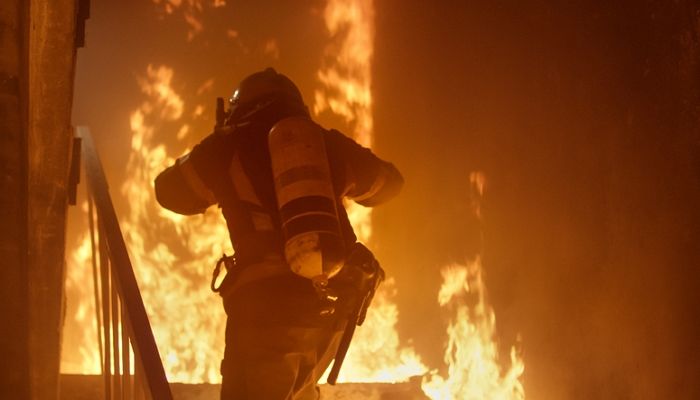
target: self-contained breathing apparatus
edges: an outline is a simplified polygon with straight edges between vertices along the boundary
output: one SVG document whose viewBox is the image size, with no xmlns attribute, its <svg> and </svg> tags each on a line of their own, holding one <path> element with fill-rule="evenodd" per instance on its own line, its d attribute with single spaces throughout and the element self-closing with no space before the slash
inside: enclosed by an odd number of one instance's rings
<svg viewBox="0 0 700 400">
<path fill-rule="evenodd" d="M 284 257 L 292 272 L 310 280 L 321 297 L 333 298 L 327 289 L 329 280 L 341 270 L 347 250 L 345 249 L 326 149 L 323 129 L 306 117 L 288 117 L 277 122 L 268 133 L 268 145 L 276 199 Z M 244 117 L 262 109 L 266 105 L 237 105 L 238 90 L 231 100 L 232 107 L 227 111 L 223 108 L 223 99 L 217 99 L 216 130 L 218 134 L 235 134 L 232 125 L 240 120 L 233 115 L 240 110 L 245 110 Z M 263 99 L 271 98 L 268 93 Z"/>
</svg>

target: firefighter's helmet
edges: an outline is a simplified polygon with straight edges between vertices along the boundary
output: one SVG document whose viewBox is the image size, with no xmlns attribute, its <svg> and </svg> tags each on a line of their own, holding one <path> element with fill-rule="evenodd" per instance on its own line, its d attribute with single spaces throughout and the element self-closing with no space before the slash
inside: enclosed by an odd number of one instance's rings
<svg viewBox="0 0 700 400">
<path fill-rule="evenodd" d="M 302 110 L 306 111 L 306 107 L 303 100 L 301 93 L 295 84 L 286 76 L 271 68 L 266 69 L 252 74 L 243 79 L 229 100 L 230 108 L 230 121 L 234 123 L 251 119 L 260 111 L 267 108 L 272 104 L 276 102 L 283 102 L 290 106 L 297 107 Z"/>
</svg>

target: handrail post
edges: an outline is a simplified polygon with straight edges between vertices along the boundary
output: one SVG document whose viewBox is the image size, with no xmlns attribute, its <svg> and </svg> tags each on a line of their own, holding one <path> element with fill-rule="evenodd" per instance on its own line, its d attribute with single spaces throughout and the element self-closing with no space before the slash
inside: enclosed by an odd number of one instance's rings
<svg viewBox="0 0 700 400">
<path fill-rule="evenodd" d="M 130 341 L 127 330 L 128 323 L 124 309 L 122 306 L 121 313 L 121 320 L 122 328 L 121 332 L 122 350 L 122 367 L 123 371 L 122 376 L 122 399 L 126 400 L 128 399 L 132 399 L 131 389 L 130 362 Z"/>
<path fill-rule="evenodd" d="M 99 347 L 100 367 L 104 375 L 104 357 L 103 346 L 101 346 L 102 338 L 102 322 L 100 306 L 100 283 L 98 277 L 98 261 L 96 256 L 97 252 L 96 248 L 95 221 L 94 203 L 89 191 L 87 191 L 88 203 L 88 220 L 90 240 L 91 250 L 91 262 L 93 274 L 93 290 L 95 310 L 97 342 Z"/>
<path fill-rule="evenodd" d="M 103 230 L 99 228 L 99 234 L 98 238 L 99 244 L 100 269 L 102 298 L 103 340 L 102 345 L 104 357 L 103 360 L 103 368 L 104 386 L 105 400 L 111 400 L 112 387 L 111 376 L 111 359 L 110 328 L 111 324 L 110 319 L 110 310 L 109 303 L 110 293 L 109 262 Z M 98 219 L 98 224 L 101 222 Z"/>
<path fill-rule="evenodd" d="M 120 326 L 120 315 L 118 294 L 117 289 L 113 286 L 111 289 L 111 294 L 110 298 L 111 302 L 112 330 L 112 336 L 113 356 L 112 358 L 114 371 L 112 375 L 113 397 L 116 400 L 121 400 L 121 378 L 120 363 L 121 359 L 119 342 L 120 342 L 119 328 Z"/>
<path fill-rule="evenodd" d="M 115 212 L 102 166 L 91 136 L 87 127 L 77 127 L 77 134 L 82 140 L 82 151 L 87 181 L 93 196 L 101 233 L 104 233 L 104 241 L 107 249 L 100 248 L 100 253 L 108 254 L 108 263 L 110 267 L 111 288 L 119 293 L 124 316 L 121 320 L 128 320 L 127 324 L 122 323 L 122 329 L 126 329 L 132 344 L 136 363 L 143 374 L 146 396 L 158 400 L 172 400 L 172 396 L 138 286 L 120 227 Z M 118 330 L 119 308 L 117 301 L 112 309 L 114 333 Z M 119 374 L 119 354 L 114 354 L 115 375 Z M 109 358 L 107 354 L 109 334 L 105 333 L 105 360 Z M 102 297 L 103 305 L 110 302 L 111 295 L 108 293 Z M 109 326 L 109 315 L 103 315 L 105 327 Z M 113 336 L 116 351 L 118 335 Z M 105 361 L 106 372 L 109 371 L 109 361 Z M 99 241 L 103 242 L 102 234 Z"/>
</svg>

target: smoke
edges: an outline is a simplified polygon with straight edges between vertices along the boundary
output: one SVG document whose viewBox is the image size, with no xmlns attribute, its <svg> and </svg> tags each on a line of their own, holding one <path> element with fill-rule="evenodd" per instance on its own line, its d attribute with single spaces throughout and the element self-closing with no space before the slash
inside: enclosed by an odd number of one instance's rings
<svg viewBox="0 0 700 400">
<path fill-rule="evenodd" d="M 396 271 L 400 309 L 414 310 L 402 321 L 406 331 L 415 332 L 416 351 L 425 355 L 441 339 L 423 326 L 443 323 L 439 310 L 426 302 L 435 285 L 431 266 L 468 257 L 478 246 L 477 223 L 466 216 L 464 171 L 483 169 L 490 181 L 483 203 L 484 265 L 487 283 L 499 323 L 499 336 L 506 347 L 521 331 L 525 363 L 525 393 L 535 399 L 633 398 L 637 399 L 694 398 L 698 396 L 698 313 L 698 239 L 700 228 L 698 172 L 699 150 L 698 6 L 691 2 L 577 2 L 560 4 L 533 2 L 414 5 L 387 3 L 377 9 L 376 86 L 377 133 L 377 149 L 396 161 L 406 176 L 406 191 L 396 207 L 376 214 L 377 235 L 393 238 L 382 242 L 384 262 L 405 267 Z M 410 236 L 419 245 L 406 252 L 399 248 Z"/>
</svg>

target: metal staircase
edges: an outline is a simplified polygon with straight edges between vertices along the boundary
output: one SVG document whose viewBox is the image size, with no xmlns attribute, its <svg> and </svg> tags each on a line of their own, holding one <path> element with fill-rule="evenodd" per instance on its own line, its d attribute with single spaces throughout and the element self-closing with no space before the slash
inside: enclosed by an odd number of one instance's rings
<svg viewBox="0 0 700 400">
<path fill-rule="evenodd" d="M 104 391 L 102 396 L 106 400 L 125 400 L 132 399 L 169 400 L 173 398 L 163 367 L 116 215 L 101 162 L 88 128 L 79 126 L 76 133 L 81 142 L 81 153 L 88 188 L 89 222 L 92 251 L 96 309 Z"/>
</svg>

